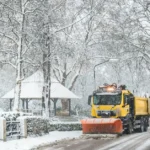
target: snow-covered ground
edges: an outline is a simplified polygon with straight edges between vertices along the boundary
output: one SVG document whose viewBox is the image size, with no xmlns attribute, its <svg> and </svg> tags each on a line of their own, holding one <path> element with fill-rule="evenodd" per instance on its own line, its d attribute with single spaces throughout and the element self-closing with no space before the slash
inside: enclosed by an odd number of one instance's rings
<svg viewBox="0 0 150 150">
<path fill-rule="evenodd" d="M 81 136 L 82 135 L 82 131 L 54 131 L 52 132 L 51 132 L 47 135 L 46 135 L 39 137 L 30 137 L 26 139 L 13 140 L 5 142 L 1 141 L 0 142 L 0 150 L 29 150 L 33 148 L 35 148 L 39 146 L 46 145 L 56 141 L 64 139 L 77 138 Z"/>
<path fill-rule="evenodd" d="M 124 135 L 119 138 L 115 138 L 112 140 L 108 140 L 106 137 L 106 140 L 102 139 L 97 140 L 97 139 L 82 138 L 82 131 L 53 131 L 46 135 L 38 137 L 30 137 L 26 139 L 11 140 L 6 142 L 0 141 L 0 150 L 30 150 L 36 148 L 40 146 L 46 146 L 54 142 L 57 142 L 58 142 L 58 143 L 57 148 L 54 144 L 54 148 L 52 145 L 51 149 L 58 149 L 64 147 L 62 146 L 66 146 L 67 141 L 68 142 L 70 146 L 70 149 L 75 149 L 75 150 L 85 147 L 88 149 L 86 150 L 90 150 L 91 148 L 92 147 L 98 150 L 106 149 L 115 150 L 127 150 L 131 149 L 142 150 L 149 150 L 150 148 L 150 132 L 136 133 L 129 135 Z M 79 138 L 77 141 L 71 140 L 71 142 L 70 143 L 69 139 L 73 139 L 75 138 Z M 64 140 L 60 142 L 59 143 L 60 140 Z M 80 138 L 78 137 L 81 137 L 81 140 Z M 78 146 L 78 147 L 75 146 L 79 145 Z"/>
</svg>

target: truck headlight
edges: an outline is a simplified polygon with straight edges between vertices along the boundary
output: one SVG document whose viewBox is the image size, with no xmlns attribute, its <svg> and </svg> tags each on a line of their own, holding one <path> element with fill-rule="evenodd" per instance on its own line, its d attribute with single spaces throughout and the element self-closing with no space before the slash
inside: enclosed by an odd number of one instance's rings
<svg viewBox="0 0 150 150">
<path fill-rule="evenodd" d="M 116 111 L 111 111 L 111 116 L 116 116 Z"/>
<path fill-rule="evenodd" d="M 97 116 L 101 116 L 101 111 L 97 111 Z"/>
<path fill-rule="evenodd" d="M 120 108 L 117 108 L 116 111 L 116 115 L 119 116 L 120 116 L 121 112 L 120 113 Z"/>
</svg>

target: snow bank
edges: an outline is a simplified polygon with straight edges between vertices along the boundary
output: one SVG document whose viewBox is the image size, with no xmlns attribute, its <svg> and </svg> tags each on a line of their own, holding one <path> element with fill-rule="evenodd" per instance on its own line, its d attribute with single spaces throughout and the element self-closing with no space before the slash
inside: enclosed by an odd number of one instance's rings
<svg viewBox="0 0 150 150">
<path fill-rule="evenodd" d="M 80 131 L 54 131 L 52 132 L 51 132 L 47 135 L 44 136 L 31 138 L 32 137 L 25 139 L 15 140 L 4 142 L 0 141 L 0 150 L 25 150 L 36 149 L 37 147 L 46 145 L 50 144 L 59 140 L 71 138 L 71 139 L 73 138 L 77 138 L 81 136 L 82 134 L 82 132 Z"/>
</svg>

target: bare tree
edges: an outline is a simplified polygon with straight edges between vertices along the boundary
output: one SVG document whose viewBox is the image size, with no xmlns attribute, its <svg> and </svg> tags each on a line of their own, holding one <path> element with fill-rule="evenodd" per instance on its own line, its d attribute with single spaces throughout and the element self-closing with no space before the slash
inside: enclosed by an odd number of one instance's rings
<svg viewBox="0 0 150 150">
<path fill-rule="evenodd" d="M 25 55 L 28 51 L 33 41 L 34 40 L 30 40 L 32 33 L 28 37 L 27 31 L 28 27 L 27 26 L 29 14 L 34 12 L 37 8 L 36 6 L 32 9 L 31 10 L 32 6 L 30 6 L 36 4 L 34 5 L 38 6 L 39 3 L 32 3 L 31 5 L 30 1 L 26 0 L 21 0 L 15 1 L 2 1 L 0 2 L 1 16 L 1 21 L 5 23 L 1 26 L 4 27 L 0 29 L 0 35 L 3 40 L 10 44 L 6 45 L 4 44 L 6 43 L 0 43 L 3 47 L 1 51 L 0 52 L 6 54 L 8 58 L 7 60 L 1 60 L 1 63 L 8 64 L 12 65 L 16 70 L 16 82 L 14 98 L 14 106 L 13 110 L 15 111 L 19 111 L 20 107 L 20 101 L 21 85 L 21 81 L 22 81 L 24 77 L 23 72 L 24 71 L 23 67 L 23 63 L 28 63 L 32 64 L 32 62 L 25 59 Z M 4 48 L 8 47 L 7 48 L 7 49 Z"/>
</svg>

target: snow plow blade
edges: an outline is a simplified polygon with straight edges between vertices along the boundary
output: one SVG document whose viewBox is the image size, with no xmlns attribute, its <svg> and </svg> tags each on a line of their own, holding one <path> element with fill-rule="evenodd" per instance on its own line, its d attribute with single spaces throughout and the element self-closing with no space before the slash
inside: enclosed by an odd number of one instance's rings
<svg viewBox="0 0 150 150">
<path fill-rule="evenodd" d="M 121 134 L 123 131 L 122 121 L 120 119 L 110 118 L 92 118 L 88 119 L 85 119 L 81 120 L 82 128 L 83 135 L 84 134 L 96 134 L 100 133 L 113 134 Z"/>
</svg>

